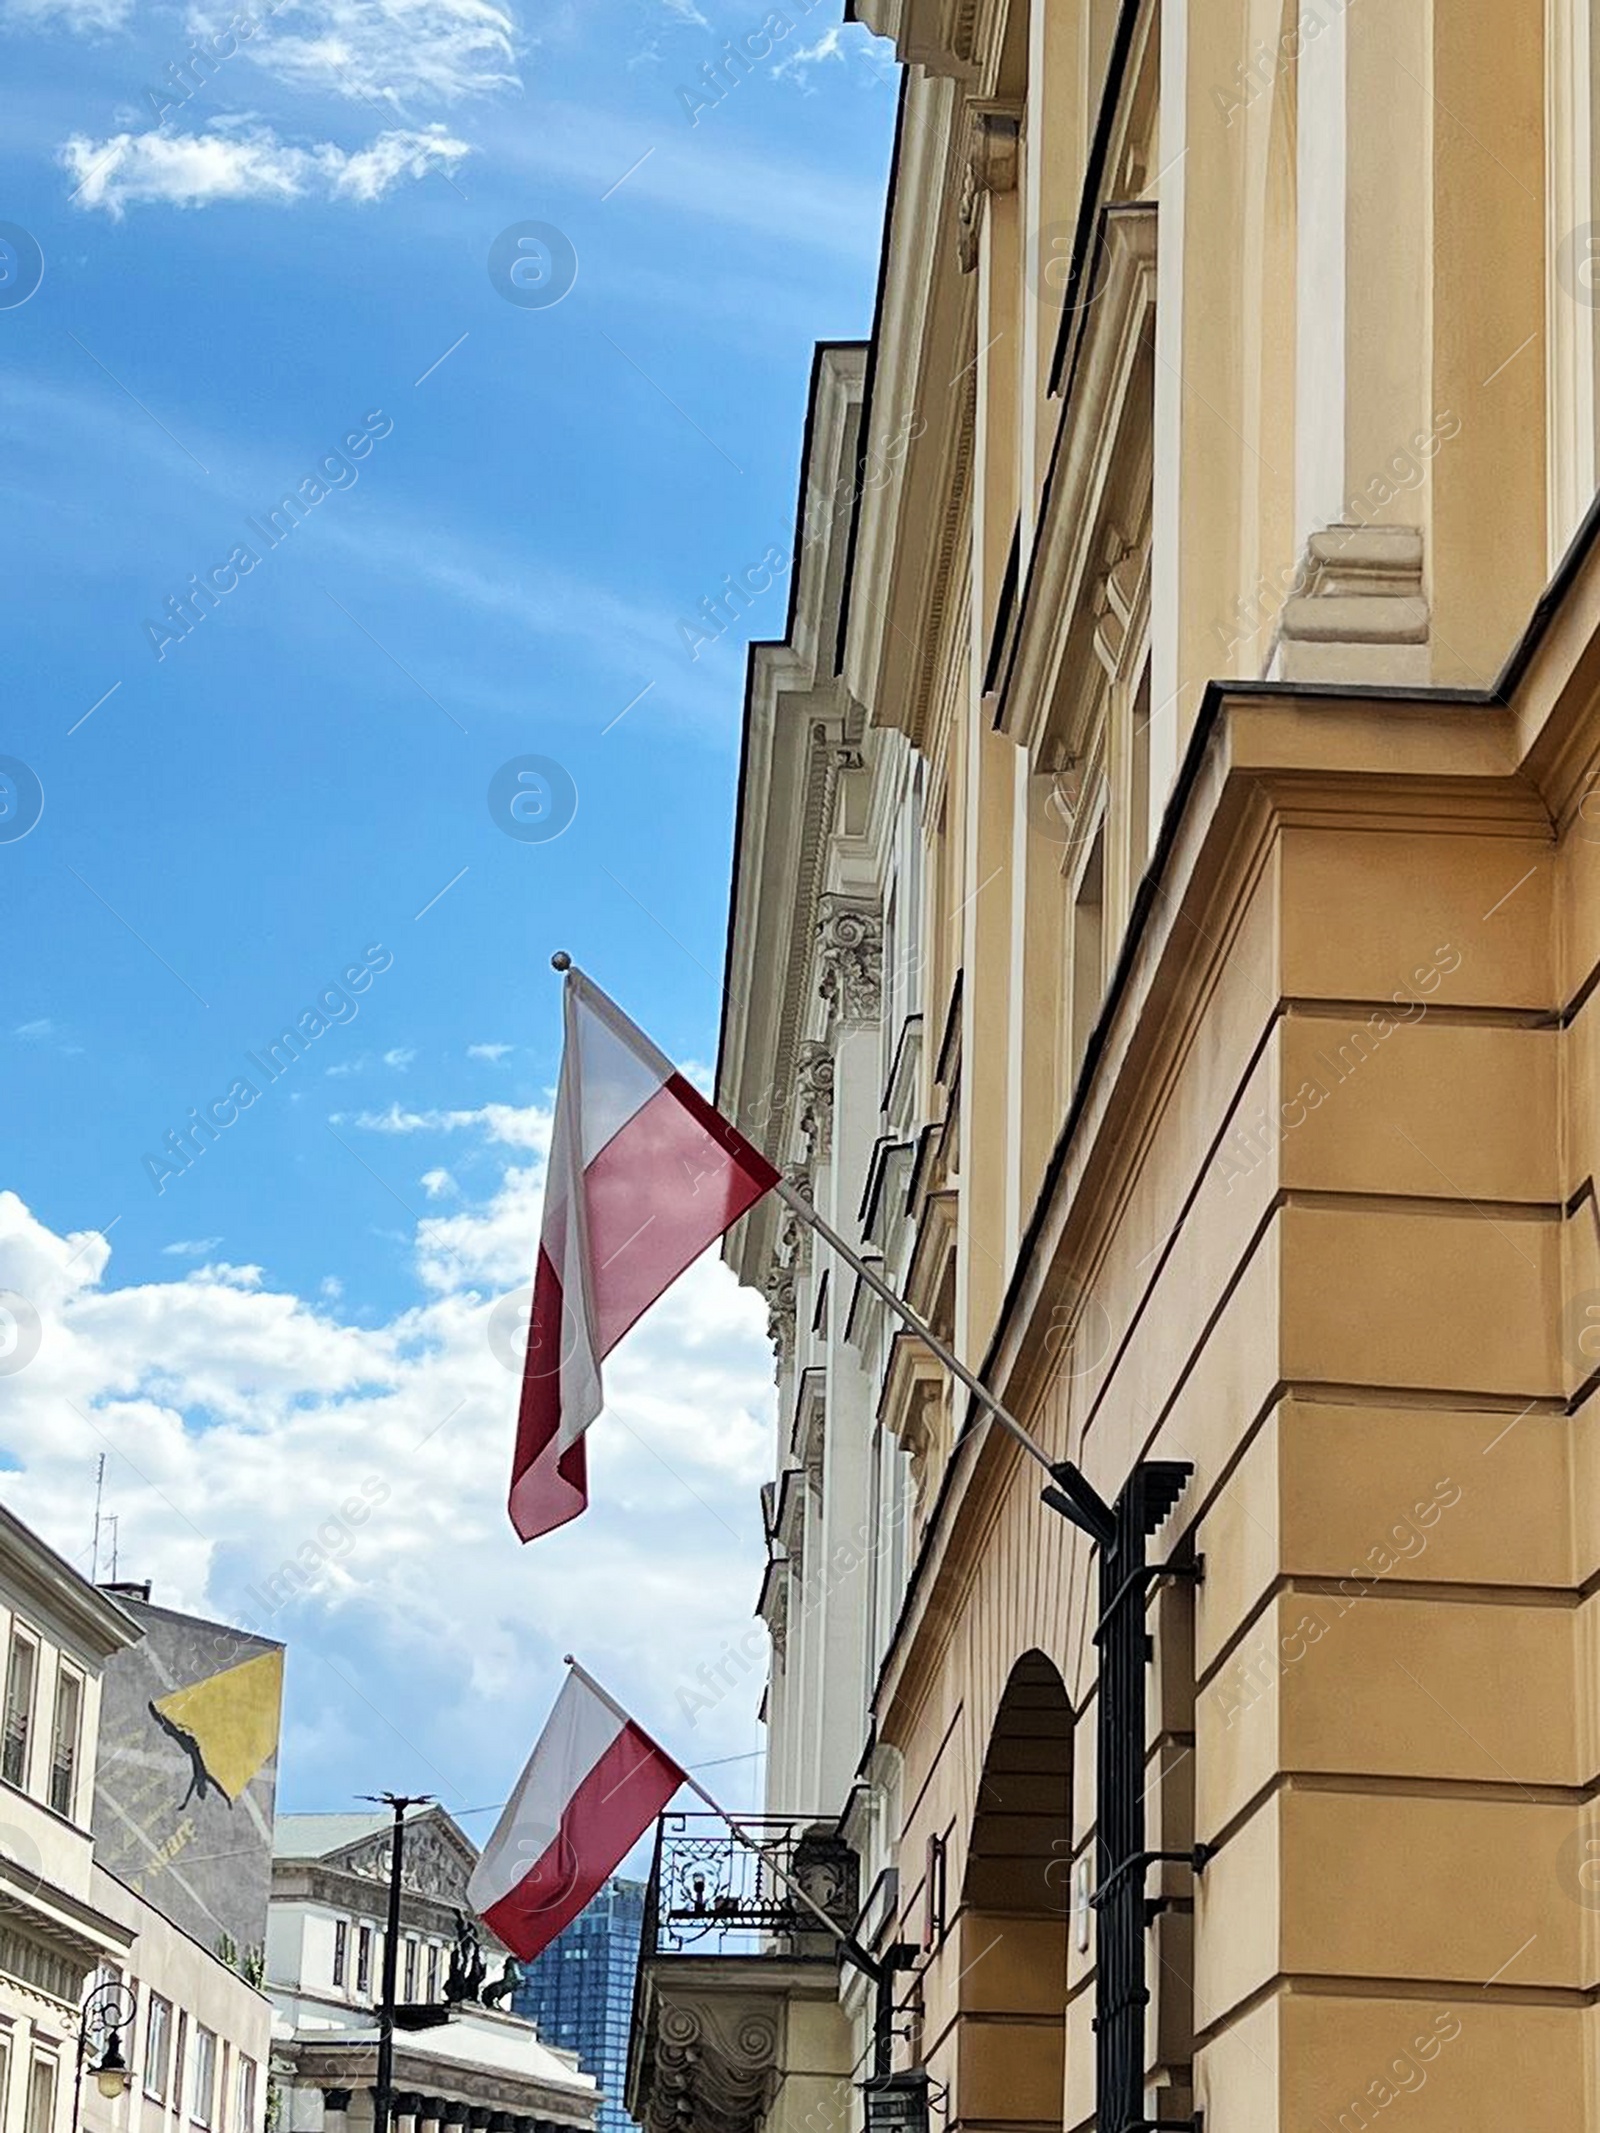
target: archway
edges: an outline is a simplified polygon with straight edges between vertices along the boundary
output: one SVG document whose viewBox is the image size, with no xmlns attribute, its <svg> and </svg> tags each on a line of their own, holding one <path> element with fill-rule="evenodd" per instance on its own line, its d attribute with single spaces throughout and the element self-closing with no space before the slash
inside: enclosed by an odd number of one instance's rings
<svg viewBox="0 0 1600 2133">
<path fill-rule="evenodd" d="M 966 2125 L 1056 2133 L 1062 2124 L 1070 1891 L 1073 1714 L 1060 1673 L 1043 1653 L 1034 1649 L 1016 1660 L 999 1703 L 983 1760 L 955 1924 L 959 1938 L 956 2074 L 952 2122 Z"/>
</svg>

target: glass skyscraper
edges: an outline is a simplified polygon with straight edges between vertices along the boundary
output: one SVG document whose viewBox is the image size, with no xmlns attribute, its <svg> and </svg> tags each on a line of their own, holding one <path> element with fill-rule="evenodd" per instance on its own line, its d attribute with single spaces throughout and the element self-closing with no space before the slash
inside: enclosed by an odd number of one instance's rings
<svg viewBox="0 0 1600 2133">
<path fill-rule="evenodd" d="M 637 2133 L 623 2105 L 632 1999 L 642 1930 L 645 1884 L 613 1876 L 572 1924 L 528 1967 L 513 1999 L 517 2012 L 534 2021 L 544 2040 L 578 2052 L 583 2069 L 596 2077 L 604 2094 L 598 2117 L 600 2133 Z"/>
</svg>

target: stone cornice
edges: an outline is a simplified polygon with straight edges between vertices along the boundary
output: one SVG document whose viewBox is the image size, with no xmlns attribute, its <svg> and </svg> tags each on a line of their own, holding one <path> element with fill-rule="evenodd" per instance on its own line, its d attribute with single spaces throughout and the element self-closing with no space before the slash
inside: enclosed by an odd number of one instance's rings
<svg viewBox="0 0 1600 2133">
<path fill-rule="evenodd" d="M 395 2086 L 587 2129 L 594 2124 L 595 2097 L 591 2091 L 565 2088 L 505 2069 L 470 2065 L 430 2054 L 402 2031 L 396 2036 Z M 273 2046 L 292 2060 L 297 2080 L 310 2086 L 356 2089 L 370 2086 L 376 2077 L 377 2038 L 349 2038 L 332 2031 L 327 2037 Z"/>
</svg>

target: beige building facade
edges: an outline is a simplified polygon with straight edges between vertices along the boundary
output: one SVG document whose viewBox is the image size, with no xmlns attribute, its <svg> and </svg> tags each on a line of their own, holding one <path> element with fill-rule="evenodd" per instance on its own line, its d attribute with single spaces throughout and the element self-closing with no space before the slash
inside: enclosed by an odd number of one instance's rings
<svg viewBox="0 0 1600 2133">
<path fill-rule="evenodd" d="M 1043 1478 L 835 1259 L 768 1202 L 729 1241 L 731 1264 L 769 1299 L 778 1361 L 780 1470 L 767 1494 L 772 1813 L 849 1844 L 863 1939 L 905 1949 L 895 2062 L 928 2069 L 947 2126 L 1000 2129 L 1591 2127 L 1600 2116 L 1600 1701 L 1594 1391 L 1600 1379 L 1600 1024 L 1600 555 L 1596 538 L 1596 11 L 1577 0 L 854 0 L 906 68 L 873 341 L 818 357 L 787 640 L 752 652 L 718 1101 L 1124 1524 L 1096 1537 L 1040 1501 Z M 834 2029 L 792 2046 L 781 2004 L 715 2109 L 660 2049 L 639 2066 L 638 2103 L 656 2125 L 858 2125 L 868 1996 L 845 1965 Z M 728 1957 L 706 2034 L 797 1954 L 783 1933 Z M 643 1971 L 657 2019 L 676 1988 L 665 1940 Z M 1132 2021 L 1132 2092 L 1107 2061 Z"/>
</svg>

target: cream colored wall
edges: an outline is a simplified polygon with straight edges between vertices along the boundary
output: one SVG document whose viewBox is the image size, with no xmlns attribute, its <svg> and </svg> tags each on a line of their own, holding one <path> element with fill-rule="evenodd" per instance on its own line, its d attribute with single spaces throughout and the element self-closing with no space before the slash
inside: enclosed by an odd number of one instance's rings
<svg viewBox="0 0 1600 2133">
<path fill-rule="evenodd" d="M 93 1875 L 95 1897 L 102 1910 L 138 1935 L 123 1971 L 138 2001 L 137 2025 L 123 2046 L 136 2075 L 125 2098 L 113 2104 L 101 2099 L 91 2079 L 85 2083 L 83 2121 L 88 2133 L 192 2133 L 194 2118 L 193 2054 L 196 2027 L 201 2025 L 217 2036 L 217 2107 L 213 2112 L 209 2133 L 259 2133 L 264 2123 L 272 2018 L 271 2002 L 220 1959 L 178 1929 L 117 1878 L 97 1867 Z M 174 2077 L 164 2105 L 147 2096 L 144 2084 L 151 1993 L 159 1994 L 173 2009 L 172 2049 L 175 2055 L 178 2015 L 186 2016 L 182 2090 Z M 241 2055 L 254 2063 L 254 2109 L 249 2125 L 239 2122 L 238 2086 Z"/>
</svg>

